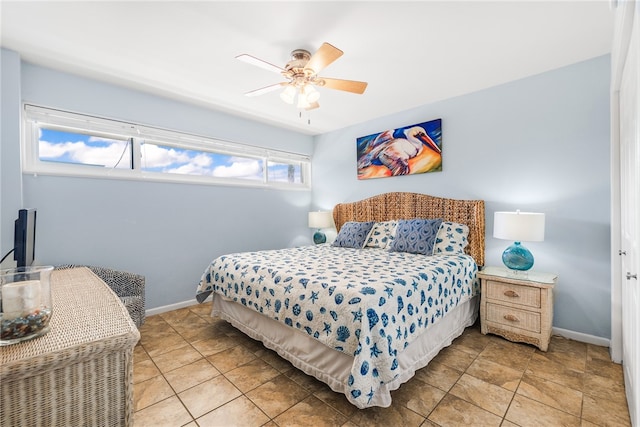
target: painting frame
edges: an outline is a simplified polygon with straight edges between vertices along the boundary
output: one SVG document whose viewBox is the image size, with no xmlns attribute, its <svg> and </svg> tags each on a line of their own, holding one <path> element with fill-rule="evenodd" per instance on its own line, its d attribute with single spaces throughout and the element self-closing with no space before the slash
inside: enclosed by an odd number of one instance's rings
<svg viewBox="0 0 640 427">
<path fill-rule="evenodd" d="M 431 120 L 384 131 L 356 138 L 357 164 L 357 178 L 361 180 L 428 173 L 442 171 L 442 118 Z"/>
</svg>

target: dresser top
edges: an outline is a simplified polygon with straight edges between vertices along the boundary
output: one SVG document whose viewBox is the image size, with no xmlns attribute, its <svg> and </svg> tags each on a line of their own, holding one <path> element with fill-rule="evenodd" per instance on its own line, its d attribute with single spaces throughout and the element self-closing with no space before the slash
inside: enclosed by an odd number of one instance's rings
<svg viewBox="0 0 640 427">
<path fill-rule="evenodd" d="M 113 291 L 89 269 L 83 267 L 71 269 L 54 270 L 51 275 L 52 308 L 53 312 L 50 322 L 51 331 L 36 338 L 0 348 L 0 378 L 25 375 L 30 370 L 47 369 L 68 364 L 74 360 L 93 358 L 102 353 L 119 348 L 132 348 L 138 340 L 140 335 L 127 310 Z"/>
</svg>

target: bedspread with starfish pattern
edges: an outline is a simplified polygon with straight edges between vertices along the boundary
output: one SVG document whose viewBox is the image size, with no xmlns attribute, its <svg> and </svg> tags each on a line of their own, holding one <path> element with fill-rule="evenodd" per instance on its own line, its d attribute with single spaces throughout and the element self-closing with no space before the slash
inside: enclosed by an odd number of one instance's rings
<svg viewBox="0 0 640 427">
<path fill-rule="evenodd" d="M 456 306 L 478 293 L 477 266 L 472 257 L 464 254 L 428 256 L 374 249 L 355 249 L 319 245 L 294 248 L 230 254 L 215 258 L 202 275 L 196 294 L 197 301 L 202 302 L 212 293 L 218 294 L 309 335 L 329 347 L 355 357 L 345 394 L 349 401 L 360 408 L 366 407 L 381 385 L 394 379 L 398 364 L 396 355 L 422 332 L 443 317 Z"/>
</svg>

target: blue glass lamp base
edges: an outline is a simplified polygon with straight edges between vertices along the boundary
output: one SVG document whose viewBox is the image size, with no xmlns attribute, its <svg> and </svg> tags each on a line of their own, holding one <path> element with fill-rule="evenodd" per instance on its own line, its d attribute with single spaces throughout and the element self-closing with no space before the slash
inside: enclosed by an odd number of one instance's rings
<svg viewBox="0 0 640 427">
<path fill-rule="evenodd" d="M 314 233 L 313 238 L 313 240 L 315 244 L 321 244 L 326 242 L 326 236 L 322 231 L 318 230 Z"/>
<path fill-rule="evenodd" d="M 525 271 L 530 269 L 534 263 L 534 258 L 530 251 L 518 242 L 515 242 L 505 250 L 502 255 L 502 259 L 505 266 L 512 270 Z"/>
</svg>

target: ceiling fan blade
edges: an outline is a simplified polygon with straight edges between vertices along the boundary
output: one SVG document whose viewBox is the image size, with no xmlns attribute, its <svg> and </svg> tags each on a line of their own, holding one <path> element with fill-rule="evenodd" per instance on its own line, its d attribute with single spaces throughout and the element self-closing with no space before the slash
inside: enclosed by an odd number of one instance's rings
<svg viewBox="0 0 640 427">
<path fill-rule="evenodd" d="M 323 78 L 319 79 L 322 83 L 317 84 L 322 87 L 350 92 L 358 94 L 363 94 L 367 86 L 367 82 L 363 82 L 357 81 L 327 78 Z"/>
<path fill-rule="evenodd" d="M 319 108 L 319 104 L 318 102 L 314 102 L 310 104 L 309 105 L 309 106 L 304 109 L 308 111 L 314 109 Z"/>
<path fill-rule="evenodd" d="M 236 55 L 236 59 L 272 72 L 279 73 L 285 71 L 284 69 L 275 65 L 247 54 L 242 54 L 237 56 Z"/>
<path fill-rule="evenodd" d="M 245 96 L 250 97 L 258 96 L 276 90 L 281 87 L 284 86 L 288 85 L 288 82 L 283 82 L 271 85 L 258 89 L 245 93 Z"/>
<path fill-rule="evenodd" d="M 341 56 L 343 55 L 343 51 L 335 47 L 330 44 L 325 42 L 311 57 L 305 66 L 305 69 L 310 69 L 315 73 L 313 74 L 318 74 L 321 70 L 325 68 Z"/>
</svg>

